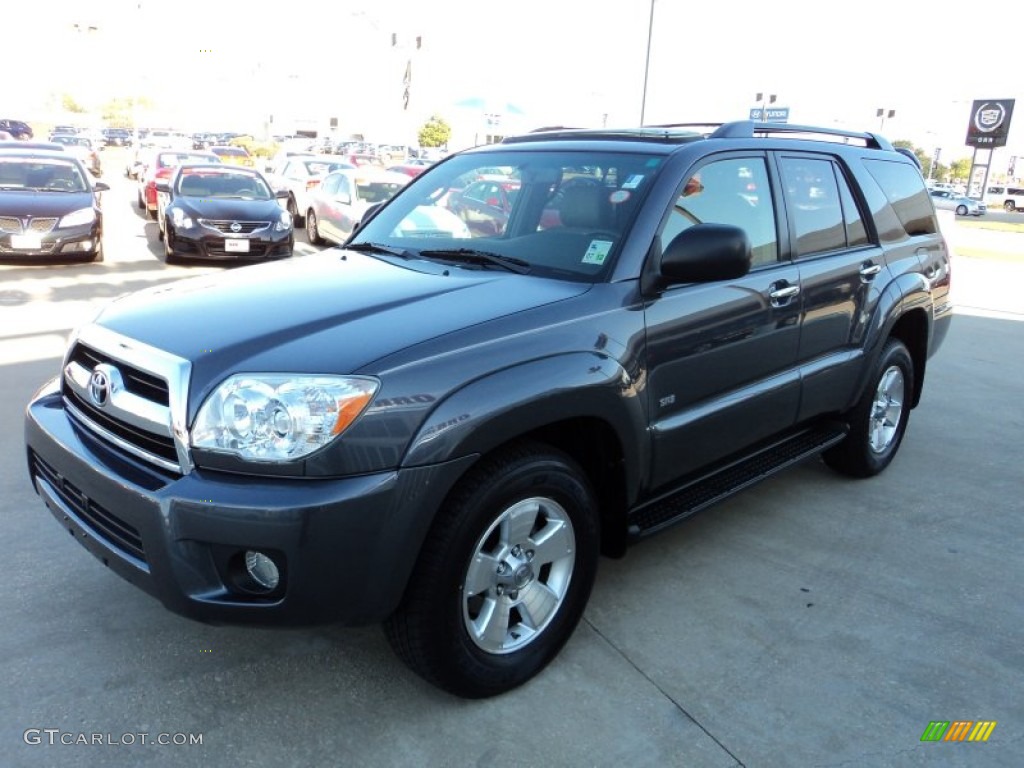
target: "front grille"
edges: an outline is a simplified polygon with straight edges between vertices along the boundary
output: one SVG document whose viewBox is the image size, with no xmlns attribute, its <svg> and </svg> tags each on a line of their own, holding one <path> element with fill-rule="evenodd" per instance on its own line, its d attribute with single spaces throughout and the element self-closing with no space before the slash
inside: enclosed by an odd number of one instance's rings
<svg viewBox="0 0 1024 768">
<path fill-rule="evenodd" d="M 108 432 L 149 454 L 155 455 L 169 462 L 177 463 L 177 452 L 172 437 L 157 435 L 133 426 L 110 415 L 97 408 L 73 391 L 65 386 L 64 393 L 66 400 L 84 416 Z M 91 426 L 87 421 L 82 425 L 87 427 Z"/>
<path fill-rule="evenodd" d="M 79 426 L 119 449 L 165 470 L 178 474 L 186 474 L 191 468 L 191 460 L 186 442 L 176 436 L 186 434 L 185 422 L 186 397 L 190 366 L 187 361 L 94 325 L 85 328 L 77 335 L 66 358 L 61 389 L 68 416 Z"/>
<path fill-rule="evenodd" d="M 43 242 L 38 249 L 13 248 L 8 244 L 4 243 L 0 243 L 0 253 L 17 254 L 22 254 L 30 252 L 52 253 L 55 249 L 57 244 L 51 241 L 49 242 Z"/>
<path fill-rule="evenodd" d="M 22 233 L 22 225 L 20 219 L 13 217 L 0 217 L 0 232 L 16 234 Z"/>
<path fill-rule="evenodd" d="M 200 219 L 199 223 L 204 226 L 219 231 L 228 235 L 236 235 L 250 234 L 270 227 L 271 222 L 267 221 L 250 221 L 218 220 Z M 231 227 L 236 224 L 240 227 L 236 232 Z"/>
<path fill-rule="evenodd" d="M 126 389 L 146 399 L 164 406 L 169 406 L 168 383 L 157 376 L 148 373 L 110 357 L 81 343 L 77 343 L 73 348 L 67 362 L 77 362 L 85 368 L 91 371 L 97 365 L 103 363 L 113 364 L 118 368 L 124 378 Z"/>
<path fill-rule="evenodd" d="M 56 217 L 42 217 L 31 219 L 28 226 L 28 231 L 36 233 L 48 233 L 55 227 L 58 220 Z"/>
<path fill-rule="evenodd" d="M 255 241 L 250 241 L 249 250 L 244 252 L 232 251 L 227 251 L 225 245 L 224 239 L 214 238 L 205 241 L 206 250 L 209 256 L 239 258 L 243 259 L 250 258 L 256 258 L 265 257 L 269 245 Z"/>
<path fill-rule="evenodd" d="M 81 523 L 116 549 L 144 563 L 146 558 L 141 537 L 138 530 L 109 510 L 101 506 L 91 499 L 34 452 L 30 451 L 30 468 L 33 478 L 40 478 L 50 485 L 59 498 Z"/>
</svg>

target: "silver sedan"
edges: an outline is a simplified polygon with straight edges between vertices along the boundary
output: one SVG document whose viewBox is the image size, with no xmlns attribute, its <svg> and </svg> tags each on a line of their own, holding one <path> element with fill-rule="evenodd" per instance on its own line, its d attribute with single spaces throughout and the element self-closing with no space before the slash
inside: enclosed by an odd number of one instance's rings
<svg viewBox="0 0 1024 768">
<path fill-rule="evenodd" d="M 948 190 L 934 190 L 930 193 L 934 206 L 938 209 L 951 210 L 955 211 L 956 215 L 963 216 L 969 215 L 980 216 L 987 212 L 987 206 L 984 202 L 970 198 L 956 192 Z"/>
</svg>

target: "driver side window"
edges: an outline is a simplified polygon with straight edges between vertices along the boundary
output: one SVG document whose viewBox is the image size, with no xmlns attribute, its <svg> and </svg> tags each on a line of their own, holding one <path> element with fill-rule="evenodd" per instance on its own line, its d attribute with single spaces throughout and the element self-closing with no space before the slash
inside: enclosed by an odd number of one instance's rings
<svg viewBox="0 0 1024 768">
<path fill-rule="evenodd" d="M 778 262 L 778 246 L 774 207 L 771 195 L 767 170 L 763 158 L 731 158 L 717 161 L 703 166 L 688 179 L 683 186 L 660 236 L 661 248 L 665 249 L 676 235 L 695 224 L 709 222 L 738 226 L 746 231 L 751 243 L 754 267 Z"/>
</svg>

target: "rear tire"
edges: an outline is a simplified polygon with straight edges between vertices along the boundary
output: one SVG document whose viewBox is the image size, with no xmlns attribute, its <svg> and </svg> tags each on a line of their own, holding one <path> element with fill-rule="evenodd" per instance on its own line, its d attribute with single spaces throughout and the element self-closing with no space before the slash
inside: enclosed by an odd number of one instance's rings
<svg viewBox="0 0 1024 768">
<path fill-rule="evenodd" d="M 1004 202 L 1004 210 L 1011 213 L 1015 211 L 1015 204 L 1013 200 L 1009 200 Z"/>
<path fill-rule="evenodd" d="M 905 433 L 909 417 L 914 384 L 914 363 L 906 346 L 899 339 L 890 339 L 883 350 L 872 377 L 860 400 L 848 414 L 851 431 L 844 441 L 823 453 L 824 462 L 838 472 L 860 478 L 873 476 L 884 470 L 893 460 Z"/>
<path fill-rule="evenodd" d="M 596 572 L 599 549 L 597 503 L 585 475 L 570 457 L 546 445 L 523 441 L 479 462 L 453 490 L 428 533 L 399 609 L 384 625 L 391 647 L 406 664 L 426 680 L 460 697 L 479 698 L 503 693 L 524 683 L 548 665 L 572 634 L 587 603 Z"/>
<path fill-rule="evenodd" d="M 293 222 L 293 227 L 300 227 L 304 226 L 304 217 L 299 214 L 298 208 L 295 200 L 293 196 L 289 196 L 287 206 L 287 211 L 291 214 Z"/>
</svg>

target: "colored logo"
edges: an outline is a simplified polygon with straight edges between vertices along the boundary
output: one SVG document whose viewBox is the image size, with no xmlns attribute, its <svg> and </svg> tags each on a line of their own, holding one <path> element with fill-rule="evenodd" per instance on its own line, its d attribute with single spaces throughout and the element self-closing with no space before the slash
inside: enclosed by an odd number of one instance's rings
<svg viewBox="0 0 1024 768">
<path fill-rule="evenodd" d="M 987 742 L 997 724 L 997 721 L 931 721 L 926 728 L 920 739 L 922 741 L 934 742 L 939 741 L 961 742 L 965 741 L 974 742 Z"/>
</svg>

